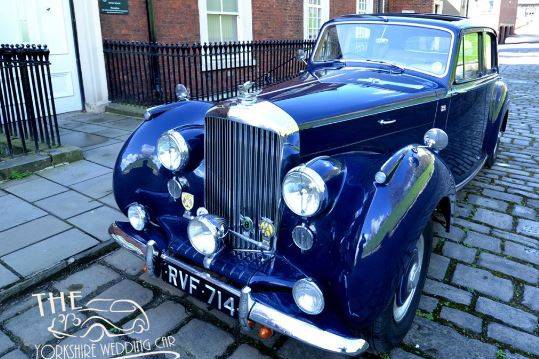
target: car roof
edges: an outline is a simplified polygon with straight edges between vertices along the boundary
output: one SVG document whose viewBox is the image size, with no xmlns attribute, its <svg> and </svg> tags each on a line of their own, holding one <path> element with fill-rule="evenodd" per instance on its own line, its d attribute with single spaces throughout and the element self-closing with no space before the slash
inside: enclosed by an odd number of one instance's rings
<svg viewBox="0 0 539 359">
<path fill-rule="evenodd" d="M 427 25 L 442 27 L 458 32 L 463 29 L 480 27 L 483 28 L 491 28 L 488 26 L 475 20 L 464 17 L 453 15 L 449 15 L 426 13 L 375 13 L 373 14 L 353 14 L 341 16 L 329 21 L 328 23 L 336 22 L 359 21 L 357 20 L 368 21 L 377 21 L 390 23 L 394 22 Z"/>
</svg>

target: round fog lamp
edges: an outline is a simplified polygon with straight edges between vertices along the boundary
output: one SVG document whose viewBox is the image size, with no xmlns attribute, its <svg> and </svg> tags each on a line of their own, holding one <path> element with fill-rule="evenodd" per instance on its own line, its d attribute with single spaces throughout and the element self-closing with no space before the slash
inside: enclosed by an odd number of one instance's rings
<svg viewBox="0 0 539 359">
<path fill-rule="evenodd" d="M 295 244 L 302 250 L 308 250 L 312 248 L 313 244 L 313 234 L 306 226 L 302 225 L 300 226 L 296 226 L 292 231 L 292 237 Z"/>
<path fill-rule="evenodd" d="M 205 256 L 209 256 L 219 251 L 223 244 L 223 238 L 226 233 L 225 221 L 221 218 L 213 215 L 205 214 L 196 217 L 192 220 L 190 222 L 187 229 L 189 239 L 194 249 Z"/>
<path fill-rule="evenodd" d="M 142 231 L 146 224 L 148 219 L 147 214 L 143 206 L 136 203 L 129 206 L 128 211 L 128 218 L 130 223 L 134 229 L 138 231 Z"/>
<path fill-rule="evenodd" d="M 296 282 L 293 287 L 292 292 L 295 302 L 302 311 L 308 314 L 315 315 L 321 313 L 324 308 L 325 304 L 323 294 L 320 289 L 312 279 L 308 278 L 304 278 Z"/>
</svg>

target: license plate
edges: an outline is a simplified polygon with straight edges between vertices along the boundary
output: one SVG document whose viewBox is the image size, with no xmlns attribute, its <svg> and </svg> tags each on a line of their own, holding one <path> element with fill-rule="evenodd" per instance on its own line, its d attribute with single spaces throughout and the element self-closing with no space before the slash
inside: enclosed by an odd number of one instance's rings
<svg viewBox="0 0 539 359">
<path fill-rule="evenodd" d="M 239 297 L 225 289 L 218 286 L 190 272 L 190 271 L 164 261 L 162 271 L 162 279 L 166 282 L 192 296 L 202 301 L 212 308 L 216 308 L 232 317 L 238 317 Z"/>
</svg>

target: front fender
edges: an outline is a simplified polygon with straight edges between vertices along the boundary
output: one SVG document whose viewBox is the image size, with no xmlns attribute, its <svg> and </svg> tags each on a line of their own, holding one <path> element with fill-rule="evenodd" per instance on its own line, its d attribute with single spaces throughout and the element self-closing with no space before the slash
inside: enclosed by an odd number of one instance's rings
<svg viewBox="0 0 539 359">
<path fill-rule="evenodd" d="M 168 193 L 167 182 L 173 175 L 170 171 L 166 170 L 157 159 L 156 146 L 158 138 L 165 132 L 174 128 L 179 129 L 190 147 L 196 147 L 191 150 L 192 157 L 188 166 L 180 175 L 184 175 L 189 183 L 189 191 L 194 194 L 196 208 L 203 204 L 203 183 L 204 163 L 202 158 L 203 152 L 203 132 L 204 116 L 212 104 L 198 101 L 187 101 L 164 106 L 166 111 L 159 111 L 159 107 L 150 110 L 151 114 L 133 133 L 125 143 L 118 156 L 113 173 L 113 185 L 115 198 L 120 210 L 126 213 L 129 203 L 138 202 L 150 209 L 152 219 L 168 215 L 173 215 L 177 216 L 183 212 L 180 203 L 174 201 Z"/>
<path fill-rule="evenodd" d="M 446 199 L 453 203 L 455 196 L 455 183 L 452 174 L 438 155 L 426 148 L 417 146 L 407 146 L 391 157 L 393 172 L 384 184 L 375 184 L 364 219 L 351 241 L 351 250 L 347 255 L 350 271 L 343 273 L 343 287 L 347 301 L 345 307 L 350 317 L 365 321 L 371 320 L 390 303 L 397 283 L 401 277 L 415 242 L 431 218 L 438 205 Z"/>
</svg>

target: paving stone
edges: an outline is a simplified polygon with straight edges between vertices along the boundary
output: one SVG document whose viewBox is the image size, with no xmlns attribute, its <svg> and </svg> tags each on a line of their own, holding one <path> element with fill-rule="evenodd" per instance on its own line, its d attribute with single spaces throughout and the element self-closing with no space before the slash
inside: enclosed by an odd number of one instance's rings
<svg viewBox="0 0 539 359">
<path fill-rule="evenodd" d="M 67 191 L 51 197 L 35 202 L 36 205 L 50 212 L 63 219 L 68 218 L 98 207 L 102 204 L 90 198 L 73 191 Z"/>
<path fill-rule="evenodd" d="M 481 192 L 485 195 L 492 198 L 498 199 L 515 203 L 520 204 L 522 203 L 522 197 L 517 195 L 507 193 L 493 190 L 489 189 L 485 189 Z"/>
<path fill-rule="evenodd" d="M 485 270 L 471 267 L 458 263 L 453 276 L 453 283 L 473 289 L 477 291 L 509 302 L 513 296 L 513 287 L 511 281 L 506 279 L 497 277 Z"/>
<path fill-rule="evenodd" d="M 10 253 L 22 248 L 69 229 L 71 226 L 64 222 L 52 216 L 47 215 L 15 227 L 0 233 L 0 256 Z"/>
<path fill-rule="evenodd" d="M 536 219 L 538 216 L 537 211 L 532 208 L 522 206 L 518 205 L 515 205 L 512 213 L 514 216 L 526 218 L 531 219 Z"/>
<path fill-rule="evenodd" d="M 444 306 L 440 313 L 440 318 L 444 319 L 453 323 L 459 327 L 463 329 L 469 330 L 476 333 L 481 333 L 482 327 L 482 320 L 479 318 L 468 313 L 452 308 Z"/>
<path fill-rule="evenodd" d="M 113 168 L 119 153 L 124 144 L 120 142 L 106 146 L 100 147 L 95 149 L 84 151 L 84 158 L 89 161 L 93 162 L 106 167 Z"/>
<path fill-rule="evenodd" d="M 518 327 L 529 332 L 533 332 L 537 326 L 537 318 L 536 316 L 511 306 L 497 302 L 487 298 L 479 297 L 476 306 L 476 311 L 492 317 L 512 326 Z"/>
<path fill-rule="evenodd" d="M 524 290 L 522 304 L 533 310 L 537 312 L 539 312 L 539 288 L 526 285 L 524 285 Z"/>
<path fill-rule="evenodd" d="M 507 350 L 503 353 L 505 353 L 505 358 L 503 359 L 529 359 L 529 358 L 519 354 L 513 353 Z"/>
<path fill-rule="evenodd" d="M 483 196 L 473 195 L 473 194 L 468 196 L 468 202 L 472 204 L 477 205 L 504 212 L 506 211 L 508 207 L 508 203 L 501 201 L 489 198 Z"/>
<path fill-rule="evenodd" d="M 105 300 L 130 300 L 142 307 L 149 303 L 153 297 L 152 291 L 130 280 L 125 279 L 106 290 L 97 296 L 96 299 Z M 116 311 L 115 312 L 109 311 L 99 312 L 104 317 L 109 319 L 116 323 L 134 313 L 130 311 L 122 311 L 124 312 Z M 89 301 L 87 305 L 92 305 Z"/>
<path fill-rule="evenodd" d="M 416 317 L 409 332 L 404 339 L 404 343 L 408 345 L 413 346 L 423 352 L 429 353 L 432 357 L 443 359 L 465 358 L 470 359 L 474 358 L 478 359 L 491 358 L 496 358 L 496 354 L 497 348 L 493 345 L 481 342 L 478 340 L 465 337 L 452 328 L 433 322 L 421 317 Z"/>
<path fill-rule="evenodd" d="M 145 272 L 138 278 L 146 283 L 150 285 L 158 288 L 164 292 L 176 298 L 180 298 L 185 296 L 185 293 L 179 289 L 167 283 L 159 278 L 152 276 L 147 272 Z"/>
<path fill-rule="evenodd" d="M 5 333 L 0 332 L 0 354 L 4 353 L 13 348 L 14 348 L 15 345 Z"/>
<path fill-rule="evenodd" d="M 518 219 L 517 232 L 527 236 L 536 237 L 534 238 L 539 238 L 539 222 L 526 219 Z"/>
<path fill-rule="evenodd" d="M 0 207 L 0 232 L 8 229 L 46 215 L 46 212 L 34 206 L 29 203 L 10 194 L 1 197 L 2 204 Z"/>
<path fill-rule="evenodd" d="M 420 299 L 419 305 L 419 309 L 423 310 L 424 311 L 432 313 L 436 308 L 439 301 L 436 299 L 429 296 L 423 294 Z"/>
<path fill-rule="evenodd" d="M 400 348 L 396 348 L 391 352 L 390 357 L 392 359 L 419 359 L 424 358 L 414 354 L 410 353 L 405 351 Z"/>
<path fill-rule="evenodd" d="M 68 331 L 75 327 L 75 317 L 84 320 L 85 316 L 79 312 L 71 310 L 67 304 L 65 309 L 60 306 L 60 298 L 54 301 L 56 309 L 53 315 L 48 301 L 44 301 L 43 306 L 43 316 L 41 316 L 38 305 L 31 308 L 7 321 L 3 327 L 16 336 L 27 346 L 42 345 L 53 339 L 53 335 L 48 329 L 51 325 L 55 324 L 54 328 L 63 331 L 65 325 Z M 73 320 L 66 321 L 60 324 L 61 316 L 69 314 Z M 37 300 L 35 297 L 34 299 L 37 305 Z"/>
<path fill-rule="evenodd" d="M 108 232 L 108 229 L 111 223 L 117 220 L 124 221 L 128 219 L 120 212 L 107 206 L 102 206 L 71 218 L 68 220 L 71 224 L 88 233 L 100 240 L 103 241 L 107 240 L 111 238 Z"/>
<path fill-rule="evenodd" d="M 104 125 L 108 127 L 119 128 L 125 130 L 134 130 L 142 123 L 141 119 L 129 118 L 125 118 L 112 122 L 104 123 Z"/>
<path fill-rule="evenodd" d="M 246 344 L 241 344 L 243 345 L 239 346 L 229 358 L 230 359 L 270 359 L 270 357 L 268 356 L 263 355 L 256 349 Z"/>
<path fill-rule="evenodd" d="M 500 342 L 510 345 L 525 352 L 528 352 L 534 355 L 539 355 L 539 337 L 520 331 L 502 325 L 497 323 L 489 324 L 487 333 L 489 337 Z"/>
<path fill-rule="evenodd" d="M 95 291 L 99 288 L 121 277 L 114 271 L 99 264 L 95 264 L 82 270 L 78 271 L 59 281 L 54 283 L 54 287 L 61 292 L 80 291 L 83 298 L 87 297 L 91 293 Z"/>
<path fill-rule="evenodd" d="M 478 248 L 484 249 L 498 253 L 500 252 L 501 245 L 501 241 L 498 239 L 484 234 L 473 232 L 468 232 L 466 239 L 464 242 L 466 245 Z"/>
<path fill-rule="evenodd" d="M 426 279 L 425 283 L 424 292 L 433 295 L 439 296 L 450 300 L 457 303 L 468 305 L 471 303 L 472 297 L 471 293 L 468 292 L 444 283 L 428 279 Z"/>
<path fill-rule="evenodd" d="M 28 359 L 28 358 L 23 352 L 18 349 L 17 349 L 8 353 L 1 357 L 0 358 L 1 359 Z"/>
<path fill-rule="evenodd" d="M 532 264 L 539 264 L 539 250 L 511 242 L 507 241 L 505 244 L 504 253 L 512 257 L 517 258 L 521 260 L 529 262 Z"/>
<path fill-rule="evenodd" d="M 137 275 L 141 273 L 145 264 L 145 262 L 140 258 L 123 248 L 121 248 L 104 257 L 104 261 L 122 272 L 132 276 Z"/>
<path fill-rule="evenodd" d="M 229 334 L 215 326 L 209 323 L 204 322 L 197 319 L 193 319 L 179 330 L 174 336 L 175 340 L 175 351 L 179 352 L 182 357 L 207 358 L 214 358 L 222 355 L 226 350 L 234 341 L 233 337 Z M 211 345 L 208 345 L 208 338 L 211 338 Z"/>
<path fill-rule="evenodd" d="M 88 196 L 92 198 L 97 199 L 104 197 L 112 193 L 112 172 L 104 175 L 97 177 L 81 182 L 75 184 L 70 186 L 71 188 Z"/>
<path fill-rule="evenodd" d="M 63 339 L 58 344 L 70 348 L 76 348 L 77 346 L 92 345 L 96 345 L 96 349 L 91 355 L 87 355 L 86 358 L 83 358 L 83 354 L 70 356 L 68 355 L 60 358 L 56 357 L 54 359 L 109 359 L 114 356 L 101 348 L 110 348 L 110 345 L 117 342 L 123 342 L 122 338 L 110 337 L 107 333 L 105 327 L 95 326 L 88 332 L 89 327 L 86 327 L 72 334 L 74 336 Z M 156 359 L 156 355 L 152 357 L 148 356 L 146 358 Z M 44 359 L 50 356 L 43 356 L 38 359 Z M 115 335 L 117 334 L 108 332 L 109 334 Z M 153 338 L 154 341 L 157 338 Z M 34 355 L 34 359 L 36 359 Z"/>
<path fill-rule="evenodd" d="M 534 284 L 538 283 L 539 279 L 539 270 L 536 269 L 528 265 L 521 264 L 499 256 L 484 252 L 480 254 L 480 255 L 478 264 L 482 266 L 505 274 L 511 276 L 515 277 L 527 282 Z"/>
<path fill-rule="evenodd" d="M 71 229 L 47 239 L 47 240 L 36 243 L 5 256 L 1 258 L 3 261 L 23 276 L 28 276 L 32 274 L 48 268 L 64 260 L 98 244 L 96 240 L 76 229 Z"/>
<path fill-rule="evenodd" d="M 453 226 L 451 228 L 449 233 L 444 230 L 446 229 L 442 226 L 441 225 L 439 230 L 435 231 L 435 234 L 443 238 L 455 241 L 456 242 L 461 242 L 465 235 L 465 232 L 461 229 L 457 227 Z"/>
<path fill-rule="evenodd" d="M 534 238 L 527 237 L 514 233 L 502 231 L 494 229 L 493 228 L 492 234 L 498 237 L 518 243 L 537 249 L 539 249 L 539 240 L 533 239 Z"/>
<path fill-rule="evenodd" d="M 37 176 L 33 176 L 33 180 L 10 186 L 5 190 L 30 202 L 54 195 L 68 190 L 67 188 L 56 183 L 43 178 Z"/>
<path fill-rule="evenodd" d="M 428 276 L 432 278 L 440 280 L 444 278 L 446 272 L 449 265 L 450 259 L 433 253 L 432 252 L 431 257 L 429 264 Z"/>
<path fill-rule="evenodd" d="M 115 209 L 119 209 L 113 194 L 112 193 L 108 195 L 99 199 L 99 201 Z"/>
<path fill-rule="evenodd" d="M 9 303 L 2 303 L 2 309 L 0 312 L 0 322 L 2 322 L 13 317 L 18 314 L 22 313 L 33 306 L 37 305 L 36 299 L 30 296 L 26 296 L 23 298 L 19 297 L 14 299 Z M 35 292 L 39 292 L 38 288 L 34 288 Z"/>
<path fill-rule="evenodd" d="M 66 165 L 56 167 L 38 172 L 39 175 L 46 178 L 63 185 L 67 186 L 103 175 L 111 172 L 111 169 L 88 161 L 82 160 Z"/>
<path fill-rule="evenodd" d="M 298 341 L 294 339 L 289 338 L 281 348 L 277 352 L 278 356 L 284 359 L 303 359 L 307 358 L 312 359 L 344 359 L 349 357 L 340 354 L 324 351 L 307 344 Z"/>
<path fill-rule="evenodd" d="M 480 224 L 463 219 L 459 218 L 454 219 L 454 224 L 461 226 L 470 230 L 478 232 L 487 234 L 491 231 L 491 227 Z"/>
<path fill-rule="evenodd" d="M 125 331 L 132 331 L 132 333 L 128 335 L 132 338 L 138 340 L 153 340 L 164 336 L 180 325 L 188 316 L 186 309 L 180 304 L 168 301 L 161 304 L 157 307 L 146 311 L 146 317 L 142 314 L 122 326 Z M 148 329 L 143 331 L 136 329 L 143 328 L 147 325 Z"/>
<path fill-rule="evenodd" d="M 476 250 L 471 248 L 466 247 L 462 245 L 451 242 L 445 242 L 443 249 L 443 254 L 448 257 L 456 259 L 464 262 L 469 263 L 473 262 L 475 258 Z"/>
<path fill-rule="evenodd" d="M 5 287 L 18 281 L 19 277 L 2 265 L 0 263 L 0 288 Z"/>
<path fill-rule="evenodd" d="M 502 229 L 509 230 L 512 228 L 512 224 L 513 218 L 509 215 L 502 213 L 489 210 L 482 208 L 478 208 L 474 216 L 474 220 Z"/>
</svg>

